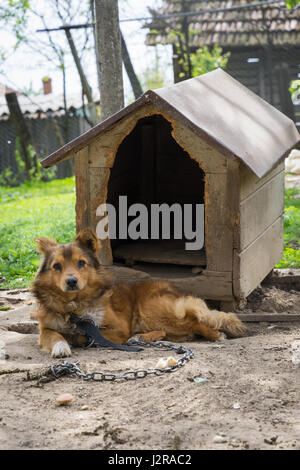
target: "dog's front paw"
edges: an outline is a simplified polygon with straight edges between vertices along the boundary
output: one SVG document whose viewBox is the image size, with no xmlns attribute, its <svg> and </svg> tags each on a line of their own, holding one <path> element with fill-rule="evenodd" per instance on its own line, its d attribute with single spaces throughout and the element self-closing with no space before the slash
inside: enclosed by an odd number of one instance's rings
<svg viewBox="0 0 300 470">
<path fill-rule="evenodd" d="M 56 342 L 52 349 L 51 356 L 56 358 L 57 357 L 66 357 L 71 356 L 71 350 L 68 344 L 64 341 L 59 341 L 57 342 Z"/>
</svg>

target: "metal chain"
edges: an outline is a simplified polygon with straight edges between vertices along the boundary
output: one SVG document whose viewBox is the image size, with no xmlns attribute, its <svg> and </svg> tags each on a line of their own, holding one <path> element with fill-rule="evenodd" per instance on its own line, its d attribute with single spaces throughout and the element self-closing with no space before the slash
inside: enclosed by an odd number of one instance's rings
<svg viewBox="0 0 300 470">
<path fill-rule="evenodd" d="M 164 342 L 148 342 L 132 340 L 127 344 L 141 346 L 145 348 L 154 347 L 166 351 L 172 350 L 178 354 L 182 354 L 182 357 L 178 360 L 176 365 L 170 365 L 163 369 L 161 368 L 154 368 L 149 370 L 141 369 L 127 371 L 121 374 L 117 374 L 106 372 L 99 372 L 85 373 L 78 368 L 79 361 L 72 363 L 65 361 L 58 365 L 54 365 L 50 367 L 51 372 L 55 378 L 58 378 L 65 375 L 74 374 L 86 381 L 93 380 L 91 381 L 99 382 L 108 381 L 113 382 L 117 380 L 127 380 L 125 381 L 140 379 L 152 374 L 159 376 L 167 373 L 176 371 L 194 357 L 193 351 L 182 345 L 179 346 Z"/>
</svg>

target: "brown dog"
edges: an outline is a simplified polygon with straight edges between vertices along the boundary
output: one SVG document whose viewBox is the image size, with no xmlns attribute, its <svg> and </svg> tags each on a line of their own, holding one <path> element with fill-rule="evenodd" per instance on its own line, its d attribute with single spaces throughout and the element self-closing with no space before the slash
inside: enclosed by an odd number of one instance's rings
<svg viewBox="0 0 300 470">
<path fill-rule="evenodd" d="M 137 334 L 146 341 L 155 341 L 164 339 L 172 341 L 182 341 L 199 334 L 210 341 L 222 340 L 225 333 L 231 336 L 240 336 L 247 330 L 233 312 L 229 314 L 209 309 L 203 300 L 190 296 L 181 295 L 168 281 L 147 281 L 132 285 L 119 284 L 113 286 L 111 279 L 100 265 L 98 258 L 101 243 L 92 230 L 87 229 L 80 232 L 71 244 L 61 245 L 54 240 L 42 238 L 36 239 L 38 250 L 44 256 L 33 285 L 32 290 L 38 302 L 38 307 L 34 316 L 39 322 L 40 332 L 39 345 L 42 349 L 50 352 L 53 357 L 63 357 L 71 355 L 70 345 L 79 345 L 83 343 L 84 338 L 75 333 L 74 325 L 70 323 L 70 315 L 74 313 L 83 318 L 92 318 L 102 330 L 103 336 L 109 340 L 118 343 L 126 343 L 129 338 Z"/>
</svg>

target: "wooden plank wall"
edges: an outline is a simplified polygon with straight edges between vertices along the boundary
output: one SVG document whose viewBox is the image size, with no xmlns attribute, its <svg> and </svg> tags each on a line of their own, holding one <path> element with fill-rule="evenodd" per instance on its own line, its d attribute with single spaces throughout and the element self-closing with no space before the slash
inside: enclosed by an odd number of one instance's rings
<svg viewBox="0 0 300 470">
<path fill-rule="evenodd" d="M 284 162 L 278 165 L 264 177 L 260 179 L 253 174 L 243 163 L 240 167 L 240 224 L 238 242 L 234 254 L 234 294 L 239 298 L 244 298 L 252 292 L 273 268 L 282 256 L 283 244 L 283 223 L 284 201 Z"/>
</svg>

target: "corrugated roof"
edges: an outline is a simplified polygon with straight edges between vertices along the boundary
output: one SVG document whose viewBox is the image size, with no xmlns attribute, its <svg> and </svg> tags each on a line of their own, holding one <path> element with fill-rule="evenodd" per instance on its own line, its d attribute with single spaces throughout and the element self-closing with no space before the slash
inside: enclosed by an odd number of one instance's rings
<svg viewBox="0 0 300 470">
<path fill-rule="evenodd" d="M 217 44 L 223 47 L 264 45 L 268 43 L 268 36 L 270 37 L 274 46 L 289 45 L 300 45 L 300 8 L 288 10 L 284 0 L 272 4 L 250 8 L 251 3 L 259 3 L 254 0 L 250 2 L 243 0 L 234 0 L 230 1 L 218 0 L 201 1 L 197 0 L 186 0 L 183 7 L 183 0 L 164 0 L 162 6 L 157 10 L 157 14 L 172 14 L 184 11 L 196 11 L 212 9 L 228 8 L 248 4 L 249 8 L 239 10 L 223 11 L 213 13 L 209 12 L 196 16 L 190 16 L 186 17 L 189 30 L 194 32 L 190 36 L 190 47 L 195 48 L 205 45 L 209 46 Z M 175 39 L 172 30 L 177 30 L 183 19 L 176 17 L 163 20 L 155 19 L 145 27 L 155 32 L 148 34 L 146 41 L 148 45 L 173 43 Z"/>
<path fill-rule="evenodd" d="M 35 115 L 38 113 L 56 112 L 64 109 L 64 99 L 63 94 L 56 95 L 51 93 L 46 95 L 28 96 L 22 94 L 18 94 L 18 101 L 22 110 L 23 114 L 27 113 L 29 115 Z M 68 109 L 72 108 L 79 109 L 83 106 L 82 99 L 82 95 L 79 93 L 75 94 L 68 94 L 67 99 L 67 105 Z M 0 116 L 9 115 L 9 111 L 7 105 L 5 95 L 0 93 Z"/>
<path fill-rule="evenodd" d="M 181 122 L 216 148 L 226 157 L 237 158 L 244 162 L 258 177 L 262 177 L 282 159 L 300 140 L 300 136 L 293 121 L 242 85 L 221 69 L 217 69 L 201 76 L 180 82 L 169 87 L 147 92 L 136 101 L 72 141 L 42 161 L 43 167 L 49 167 L 69 157 L 106 131 L 131 112 L 148 103 L 154 104 L 158 110 L 165 111 L 173 118 Z"/>
</svg>

